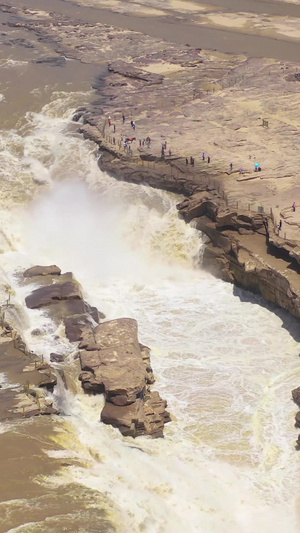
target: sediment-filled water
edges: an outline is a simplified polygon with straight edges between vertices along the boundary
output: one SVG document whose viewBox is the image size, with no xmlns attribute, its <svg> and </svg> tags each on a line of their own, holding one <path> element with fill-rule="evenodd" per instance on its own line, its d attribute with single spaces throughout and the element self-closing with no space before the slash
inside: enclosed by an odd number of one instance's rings
<svg viewBox="0 0 300 533">
<path fill-rule="evenodd" d="M 1 424 L 2 483 L 0 509 L 0 531 L 29 532 L 49 531 L 178 533 L 182 531 L 208 533 L 297 532 L 299 528 L 298 457 L 294 446 L 297 435 L 294 425 L 295 406 L 291 400 L 291 390 L 299 385 L 300 373 L 296 321 L 283 312 L 264 305 L 260 299 L 212 277 L 201 269 L 202 237 L 195 229 L 178 219 L 176 209 L 179 198 L 164 192 L 117 181 L 100 171 L 97 162 L 99 155 L 94 145 L 80 137 L 71 121 L 72 112 L 92 96 L 82 87 L 77 90 L 61 85 L 36 97 L 30 111 L 22 110 L 16 119 L 8 115 L 1 131 L 0 266 L 2 302 L 10 289 L 15 307 L 14 321 L 30 348 L 47 360 L 51 352 L 67 353 L 68 392 L 60 382 L 54 393 L 54 400 L 63 413 L 60 417 L 31 419 Z M 89 397 L 83 394 L 77 379 L 78 367 L 73 361 L 74 349 L 63 336 L 63 328 L 55 326 L 42 311 L 24 309 L 24 298 L 34 286 L 21 286 L 19 273 L 32 264 L 54 264 L 74 274 L 83 287 L 86 299 L 107 315 L 107 319 L 128 316 L 139 320 L 139 341 L 151 347 L 156 388 L 167 401 L 174 420 L 165 427 L 165 439 L 123 438 L 117 430 L 100 424 L 99 417 L 103 401 L 101 396 Z M 23 64 L 5 63 L 6 69 L 23 69 Z M 4 374 L 0 374 L 0 384 L 10 387 Z M 10 96 L 3 90 L 3 105 Z M 36 327 L 42 333 L 38 336 L 31 334 Z"/>
</svg>

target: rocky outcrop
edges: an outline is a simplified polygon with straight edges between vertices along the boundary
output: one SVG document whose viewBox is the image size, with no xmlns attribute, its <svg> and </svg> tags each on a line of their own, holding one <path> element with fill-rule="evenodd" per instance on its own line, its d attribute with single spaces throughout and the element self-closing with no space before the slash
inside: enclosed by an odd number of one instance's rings
<svg viewBox="0 0 300 533">
<path fill-rule="evenodd" d="M 159 74 L 148 72 L 139 68 L 135 67 L 131 62 L 131 64 L 124 61 L 119 60 L 119 61 L 112 62 L 108 64 L 108 70 L 126 78 L 132 78 L 137 80 L 141 80 L 148 83 L 150 85 L 157 84 L 161 84 L 165 76 Z"/>
<path fill-rule="evenodd" d="M 23 275 L 25 278 L 28 277 L 40 276 L 55 275 L 55 276 L 61 274 L 61 269 L 55 265 L 45 266 L 36 265 L 24 271 Z"/>
<path fill-rule="evenodd" d="M 187 221 L 196 220 L 196 227 L 206 235 L 209 240 L 205 247 L 203 258 L 203 267 L 224 280 L 232 282 L 241 287 L 261 295 L 267 300 L 287 310 L 296 318 L 300 318 L 300 285 L 295 284 L 295 279 L 291 274 L 291 270 L 300 270 L 298 264 L 285 249 L 278 259 L 272 247 L 270 235 L 274 235 L 274 225 L 271 218 L 263 214 L 230 210 L 226 205 L 223 199 L 215 192 L 204 192 L 193 195 L 176 206 L 180 216 Z M 286 267 L 282 263 L 282 259 L 286 259 Z"/>
<path fill-rule="evenodd" d="M 26 306 L 31 309 L 45 308 L 49 311 L 51 306 L 51 316 L 59 322 L 69 317 L 73 317 L 74 324 L 78 322 L 78 317 L 88 317 L 87 320 L 91 320 L 97 323 L 99 322 L 98 310 L 84 301 L 80 285 L 73 277 L 71 273 L 57 275 L 54 276 L 58 283 L 53 283 L 53 275 L 50 274 L 39 277 L 39 282 L 44 285 L 35 290 L 25 298 Z"/>
<path fill-rule="evenodd" d="M 28 296 L 24 299 L 28 308 L 32 309 L 44 307 L 49 305 L 54 304 L 58 301 L 63 300 L 82 300 L 82 294 L 80 288 L 78 284 L 74 282 L 68 282 L 60 284 L 54 284 L 47 286 L 41 287 L 35 290 Z"/>
<path fill-rule="evenodd" d="M 298 406 L 299 408 L 300 406 L 300 387 L 297 388 L 292 391 L 292 396 L 293 400 Z"/>
<path fill-rule="evenodd" d="M 150 392 L 150 386 L 154 381 L 153 373 L 150 364 L 150 349 L 138 343 L 137 328 L 137 321 L 127 318 L 123 318 L 103 323 L 95 328 L 88 327 L 84 330 L 79 344 L 80 352 L 80 359 L 82 371 L 79 378 L 86 392 L 103 393 L 106 402 L 101 415 L 101 420 L 118 428 L 124 436 L 136 437 L 143 434 L 158 437 L 162 437 L 164 424 L 171 420 L 166 409 L 166 401 L 162 400 L 157 392 Z"/>
<path fill-rule="evenodd" d="M 150 362 L 150 348 L 138 343 L 137 323 L 134 319 L 125 318 L 106 322 L 99 324 L 99 317 L 106 318 L 103 314 L 83 300 L 82 291 L 80 286 L 71 273 L 60 275 L 60 283 L 53 283 L 53 269 L 47 274 L 40 274 L 45 267 L 32 267 L 40 275 L 44 275 L 43 286 L 36 289 L 25 299 L 27 307 L 31 309 L 40 308 L 45 308 L 54 320 L 64 323 L 66 336 L 70 342 L 78 342 L 81 371 L 79 378 L 86 393 L 99 393 L 105 396 L 105 405 L 101 415 L 101 420 L 118 428 L 123 435 L 135 437 L 145 434 L 154 437 L 162 437 L 164 424 L 170 420 L 169 414 L 166 410 L 166 401 L 162 400 L 157 392 L 152 392 L 149 387 L 155 382 Z M 52 353 L 50 357 L 51 362 L 58 364 L 62 363 L 64 359 L 63 355 Z"/>
<path fill-rule="evenodd" d="M 15 330 L 7 324 L 0 325 L 0 359 L 1 371 L 6 375 L 8 382 L 4 387 L 0 389 L 0 420 L 9 420 L 17 418 L 26 418 L 34 416 L 58 414 L 58 410 L 54 407 L 52 398 L 48 396 L 47 391 L 52 391 L 57 382 L 56 376 L 52 369 L 46 362 L 42 362 L 38 356 L 28 350 L 25 343 Z"/>
</svg>

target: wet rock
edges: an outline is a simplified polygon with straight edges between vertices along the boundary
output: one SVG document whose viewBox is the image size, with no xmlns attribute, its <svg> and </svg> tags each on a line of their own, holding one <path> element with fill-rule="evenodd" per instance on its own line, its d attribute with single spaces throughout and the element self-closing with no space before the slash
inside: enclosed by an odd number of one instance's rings
<svg viewBox="0 0 300 533">
<path fill-rule="evenodd" d="M 36 265 L 24 271 L 23 277 L 28 277 L 41 276 L 54 275 L 60 275 L 61 273 L 61 269 L 55 265 L 45 266 Z"/>
<path fill-rule="evenodd" d="M 82 340 L 84 332 L 93 325 L 93 321 L 91 320 L 91 316 L 86 313 L 84 314 L 76 315 L 67 317 L 64 319 L 65 329 L 65 333 L 70 342 L 77 342 Z"/>
<path fill-rule="evenodd" d="M 96 327 L 93 331 L 86 346 L 86 349 L 81 351 L 80 356 L 81 367 L 83 371 L 90 371 L 93 375 L 93 384 L 104 391 L 107 399 L 112 403 L 119 403 L 122 395 L 122 405 L 134 403 L 139 396 L 143 393 L 146 384 L 145 377 L 145 368 L 137 338 L 137 324 L 135 320 L 131 319 L 119 319 L 104 323 Z"/>
<path fill-rule="evenodd" d="M 295 417 L 295 427 L 298 427 L 299 429 L 300 425 L 300 411 L 298 412 L 297 413 Z"/>
<path fill-rule="evenodd" d="M 149 387 L 154 381 L 154 377 L 150 364 L 150 351 L 148 347 L 139 344 L 137 334 L 137 322 L 132 319 L 124 318 L 103 323 L 95 328 L 87 327 L 82 333 L 82 338 L 79 346 L 80 350 L 80 360 L 82 372 L 79 377 L 86 392 L 103 393 L 106 401 L 101 417 L 102 422 L 118 427 L 123 435 L 135 437 L 142 434 L 154 436 L 162 436 L 164 424 L 169 420 L 169 416 L 165 409 L 167 404 L 158 394 L 150 392 Z"/>
<path fill-rule="evenodd" d="M 300 407 L 300 387 L 297 388 L 293 390 L 292 391 L 292 397 L 294 402 Z"/>
<path fill-rule="evenodd" d="M 25 298 L 26 306 L 31 309 L 38 308 L 51 305 L 56 303 L 61 300 L 82 300 L 82 293 L 79 284 L 75 282 L 68 282 L 60 284 L 54 284 L 36 289 L 30 295 Z"/>
<path fill-rule="evenodd" d="M 38 328 L 36 328 L 32 330 L 31 333 L 32 336 L 40 336 L 44 334 L 45 332 Z"/>
<path fill-rule="evenodd" d="M 106 403 L 101 414 L 101 420 L 105 423 L 117 427 L 124 436 L 138 437 L 145 434 L 154 437 L 163 437 L 163 432 L 164 424 L 170 421 L 169 413 L 165 409 L 166 405 L 166 401 L 162 400 L 157 392 L 153 392 L 147 395 L 146 401 L 139 399 L 133 404 L 122 406 L 117 406 L 110 403 Z"/>
<path fill-rule="evenodd" d="M 50 362 L 58 363 L 62 363 L 64 360 L 64 355 L 55 353 L 51 353 L 50 356 Z"/>
<path fill-rule="evenodd" d="M 40 58 L 31 62 L 38 64 L 46 64 L 53 67 L 57 67 L 57 66 L 61 67 L 65 66 L 66 62 L 66 60 L 64 56 L 56 56 L 52 57 L 48 57 Z"/>
</svg>

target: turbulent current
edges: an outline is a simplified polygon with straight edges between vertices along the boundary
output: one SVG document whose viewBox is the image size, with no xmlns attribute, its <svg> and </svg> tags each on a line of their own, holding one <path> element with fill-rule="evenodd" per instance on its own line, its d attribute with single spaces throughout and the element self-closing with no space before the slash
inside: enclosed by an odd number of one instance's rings
<svg viewBox="0 0 300 533">
<path fill-rule="evenodd" d="M 63 459 L 63 466 L 42 479 L 37 471 L 36 483 L 53 487 L 63 504 L 87 490 L 87 503 L 79 525 L 76 507 L 65 516 L 61 509 L 55 514 L 49 497 L 50 518 L 39 513 L 43 501 L 37 497 L 22 500 L 22 508 L 27 510 L 17 524 L 4 527 L 3 531 L 33 532 L 38 531 L 104 531 L 162 533 L 196 532 L 213 533 L 299 531 L 299 504 L 297 497 L 299 474 L 298 459 L 294 444 L 297 435 L 293 419 L 295 410 L 290 391 L 300 384 L 299 345 L 294 339 L 295 321 L 283 312 L 277 312 L 263 305 L 261 300 L 213 277 L 201 270 L 202 237 L 195 229 L 178 219 L 176 211 L 178 197 L 156 190 L 117 181 L 98 170 L 96 147 L 78 136 L 70 119 L 75 108 L 84 98 L 84 94 L 56 92 L 40 112 L 28 112 L 14 130 L 2 130 L 1 195 L 1 225 L 0 236 L 2 284 L 13 287 L 15 305 L 20 309 L 15 321 L 31 349 L 48 359 L 50 352 L 69 353 L 70 375 L 74 383 L 67 392 L 61 383 L 55 388 L 54 399 L 65 415 L 54 419 L 52 440 L 57 446 L 45 452 L 51 460 Z M 85 396 L 72 372 L 72 354 L 74 350 L 45 314 L 37 310 L 21 310 L 26 295 L 32 287 L 20 287 L 17 273 L 32 264 L 58 264 L 65 271 L 72 271 L 83 287 L 86 299 L 106 314 L 107 319 L 128 316 L 138 319 L 140 341 L 151 347 L 156 389 L 166 398 L 174 420 L 165 428 L 165 439 L 125 438 L 117 431 L 98 422 L 103 398 Z M 9 524 L 19 504 L 13 496 L 0 504 L 1 523 Z M 17 428 L 3 424 L 0 431 L 13 433 Z M 37 337 L 30 333 L 37 327 L 44 333 Z M 40 421 L 23 421 L 30 429 Z"/>
</svg>

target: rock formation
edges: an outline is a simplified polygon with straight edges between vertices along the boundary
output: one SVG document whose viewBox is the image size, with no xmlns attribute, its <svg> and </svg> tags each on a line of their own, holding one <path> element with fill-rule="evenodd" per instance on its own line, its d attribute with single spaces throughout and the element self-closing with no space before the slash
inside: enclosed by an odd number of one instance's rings
<svg viewBox="0 0 300 533">
<path fill-rule="evenodd" d="M 163 436 L 163 425 L 171 419 L 166 409 L 166 401 L 162 400 L 157 392 L 150 392 L 150 386 L 154 381 L 152 370 L 150 365 L 149 348 L 138 344 L 137 323 L 134 319 L 124 318 L 102 323 L 95 328 L 88 327 L 83 331 L 79 346 L 81 367 L 83 371 L 80 376 L 83 388 L 89 392 L 103 393 L 106 401 L 104 408 L 101 414 L 101 420 L 106 423 L 118 427 L 123 435 L 135 437 L 145 434 L 155 437 Z"/>
<path fill-rule="evenodd" d="M 25 270 L 23 276 L 26 277 L 42 276 L 51 275 L 60 275 L 61 273 L 61 269 L 55 265 L 46 266 L 42 266 L 38 265 Z"/>
<path fill-rule="evenodd" d="M 8 420 L 16 418 L 25 418 L 33 416 L 42 415 L 58 414 L 57 409 L 53 405 L 52 399 L 47 394 L 47 390 L 52 391 L 57 382 L 56 376 L 52 369 L 46 362 L 42 362 L 38 356 L 28 350 L 24 342 L 16 331 L 5 322 L 0 325 L 0 358 L 1 370 L 7 377 L 10 383 L 16 384 L 12 386 L 7 385 L 0 389 L 0 420 Z"/>
<path fill-rule="evenodd" d="M 44 284 L 25 298 L 26 304 L 30 309 L 45 307 L 51 317 L 58 322 L 64 321 L 66 335 L 70 342 L 78 342 L 81 371 L 79 378 L 86 393 L 104 394 L 105 404 L 101 416 L 102 422 L 118 427 L 123 435 L 135 437 L 145 434 L 154 437 L 162 437 L 164 424 L 171 420 L 166 408 L 167 402 L 161 399 L 158 393 L 150 391 L 150 386 L 155 382 L 150 362 L 150 349 L 138 343 L 137 323 L 134 319 L 125 318 L 99 323 L 99 318 L 105 318 L 104 315 L 84 301 L 81 288 L 71 273 L 61 274 L 59 267 L 33 267 L 28 273 L 35 272 L 37 276 L 44 276 L 38 279 Z M 63 356 L 53 353 L 50 357 L 50 361 L 57 364 L 63 362 Z"/>
</svg>

